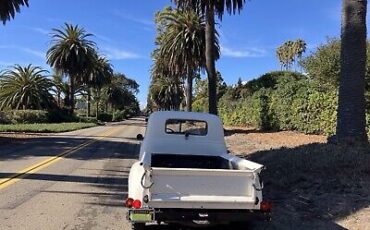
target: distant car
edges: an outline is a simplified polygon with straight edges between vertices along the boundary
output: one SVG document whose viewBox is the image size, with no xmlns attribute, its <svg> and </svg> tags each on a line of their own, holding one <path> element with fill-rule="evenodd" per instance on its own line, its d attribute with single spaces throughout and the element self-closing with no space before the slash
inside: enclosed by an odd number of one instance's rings
<svg viewBox="0 0 370 230">
<path fill-rule="evenodd" d="M 133 230 L 145 229 L 146 223 L 161 222 L 188 225 L 221 224 L 227 224 L 246 221 L 252 218 L 267 218 L 271 208 L 271 204 L 263 200 L 262 193 L 262 185 L 259 175 L 264 166 L 259 164 L 228 154 L 224 139 L 224 132 L 222 124 L 217 116 L 201 113 L 177 112 L 155 112 L 150 116 L 145 135 L 141 146 L 139 161 L 133 164 L 130 171 L 128 186 L 128 198 L 125 203 L 128 208 L 127 218 L 132 222 Z"/>
</svg>

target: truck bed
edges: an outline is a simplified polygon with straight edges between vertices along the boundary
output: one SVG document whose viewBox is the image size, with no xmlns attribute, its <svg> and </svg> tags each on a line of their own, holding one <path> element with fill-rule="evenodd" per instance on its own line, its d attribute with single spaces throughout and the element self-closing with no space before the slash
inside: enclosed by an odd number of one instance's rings
<svg viewBox="0 0 370 230">
<path fill-rule="evenodd" d="M 237 163 L 225 158 L 221 156 L 198 156 L 192 155 L 152 154 L 152 166 L 151 179 L 154 183 L 150 190 L 151 199 L 149 205 L 155 208 L 173 208 L 212 209 L 259 209 L 255 201 L 259 199 L 256 194 L 254 184 L 256 184 L 257 177 L 254 170 L 241 169 L 237 169 Z"/>
</svg>

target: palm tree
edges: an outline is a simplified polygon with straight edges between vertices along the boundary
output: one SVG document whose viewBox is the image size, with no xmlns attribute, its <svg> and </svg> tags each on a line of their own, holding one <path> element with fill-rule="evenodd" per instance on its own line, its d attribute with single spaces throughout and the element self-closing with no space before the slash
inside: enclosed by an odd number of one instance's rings
<svg viewBox="0 0 370 230">
<path fill-rule="evenodd" d="M 93 34 L 88 33 L 82 28 L 77 25 L 76 26 L 66 23 L 62 29 L 53 29 L 52 38 L 52 45 L 47 52 L 47 63 L 58 71 L 61 71 L 69 76 L 69 82 L 68 105 L 70 114 L 73 114 L 74 110 L 74 105 L 75 83 L 81 75 L 85 74 L 87 69 L 91 68 L 92 64 L 96 55 L 95 47 L 95 43 L 88 39 Z"/>
<path fill-rule="evenodd" d="M 192 108 L 193 78 L 195 73 L 199 71 L 203 67 L 205 67 L 205 27 L 204 18 L 200 16 L 195 12 L 191 10 L 182 11 L 176 10 L 167 10 L 160 14 L 159 15 L 159 20 L 165 24 L 165 30 L 162 35 L 160 46 L 160 51 L 167 61 L 168 66 L 173 75 L 183 76 L 187 79 L 186 92 L 186 110 L 191 112 Z M 217 52 L 217 59 L 219 56 L 219 50 L 218 39 L 215 39 L 215 49 Z"/>
<path fill-rule="evenodd" d="M 54 87 L 53 86 L 53 91 L 55 95 L 58 107 L 61 108 L 62 108 L 62 95 L 66 96 L 68 93 L 68 85 L 65 83 L 63 74 L 59 71 L 54 71 L 54 72 L 52 75 L 52 80 Z"/>
<path fill-rule="evenodd" d="M 155 103 L 160 109 L 169 110 L 178 110 L 180 106 L 182 100 L 183 92 L 182 94 L 181 83 L 180 78 L 172 77 L 166 77 L 162 76 L 164 77 L 155 77 L 152 81 L 152 83 L 150 89 L 151 100 L 155 102 Z"/>
<path fill-rule="evenodd" d="M 28 0 L 1 0 L 0 3 L 0 19 L 3 23 L 5 26 L 6 22 L 6 21 L 10 21 L 12 18 L 14 19 L 16 13 L 19 13 L 20 11 L 21 6 L 29 6 L 28 4 Z"/>
<path fill-rule="evenodd" d="M 206 24 L 206 30 L 205 37 L 206 45 L 205 49 L 206 67 L 208 79 L 209 101 L 209 113 L 217 114 L 217 81 L 215 64 L 216 56 L 216 51 L 214 45 L 216 39 L 215 20 L 215 16 L 216 14 L 221 21 L 225 10 L 230 14 L 232 13 L 234 14 L 240 11 L 245 3 L 245 0 L 173 0 L 179 8 L 183 9 L 187 9 L 191 8 L 197 11 L 201 12 L 205 14 Z"/>
<path fill-rule="evenodd" d="M 18 109 L 44 109 L 53 107 L 54 103 L 53 97 L 50 92 L 54 84 L 44 76 L 49 72 L 39 67 L 30 65 L 23 67 L 19 65 L 15 65 L 12 69 L 6 70 L 0 79 L 0 110 L 5 108 Z"/>
<path fill-rule="evenodd" d="M 127 78 L 124 74 L 119 73 L 115 73 L 113 76 L 111 83 L 105 86 L 103 90 L 104 90 L 104 94 L 106 95 L 106 102 L 110 104 L 112 108 L 113 112 L 117 109 L 121 109 L 121 111 L 124 107 L 129 105 L 135 98 L 135 94 L 139 93 L 138 92 L 139 85 L 138 84 L 135 80 Z"/>
<path fill-rule="evenodd" d="M 111 65 L 107 59 L 105 57 L 101 56 L 96 56 L 94 61 L 92 70 L 89 76 L 89 78 L 87 84 L 89 87 L 93 87 L 95 90 L 96 113 L 96 117 L 98 117 L 99 113 L 99 107 L 101 96 L 101 91 L 102 87 L 110 83 L 113 77 L 113 70 Z"/>
<path fill-rule="evenodd" d="M 366 132 L 365 107 L 365 97 L 364 95 L 365 89 L 366 53 L 366 41 L 367 31 L 366 26 L 367 0 L 343 0 L 341 43 L 341 66 L 338 107 L 337 124 L 337 138 L 340 143 L 352 143 L 356 142 L 361 143 L 368 143 L 368 138 Z"/>
</svg>

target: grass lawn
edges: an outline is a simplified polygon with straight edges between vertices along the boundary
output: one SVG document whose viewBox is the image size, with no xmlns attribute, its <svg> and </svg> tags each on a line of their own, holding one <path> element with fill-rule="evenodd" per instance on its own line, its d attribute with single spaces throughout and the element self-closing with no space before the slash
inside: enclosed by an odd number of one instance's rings
<svg viewBox="0 0 370 230">
<path fill-rule="evenodd" d="M 40 133 L 54 133 L 72 131 L 87 128 L 96 126 L 96 124 L 94 123 L 56 123 L 48 124 L 44 123 L 46 124 L 9 124 L 3 125 L 5 124 L 0 124 L 0 132 L 21 132 Z"/>
</svg>

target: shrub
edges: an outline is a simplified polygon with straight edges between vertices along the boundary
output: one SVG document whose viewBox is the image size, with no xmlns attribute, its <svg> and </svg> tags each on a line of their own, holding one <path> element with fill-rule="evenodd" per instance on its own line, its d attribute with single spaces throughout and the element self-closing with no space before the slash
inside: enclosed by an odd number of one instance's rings
<svg viewBox="0 0 370 230">
<path fill-rule="evenodd" d="M 113 117 L 112 114 L 104 113 L 100 113 L 98 116 L 98 120 L 104 122 L 111 122 Z"/>
<path fill-rule="evenodd" d="M 48 122 L 53 123 L 70 122 L 77 122 L 81 119 L 75 115 L 70 115 L 66 109 L 55 109 L 57 110 L 52 110 L 48 112 Z"/>
<path fill-rule="evenodd" d="M 117 121 L 121 121 L 128 118 L 128 115 L 126 111 L 124 110 L 118 110 L 114 112 L 113 115 L 112 121 L 117 122 Z"/>
<path fill-rule="evenodd" d="M 0 123 L 9 124 L 13 124 L 22 123 L 26 124 L 35 123 L 44 123 L 48 122 L 48 120 L 47 111 L 39 110 L 11 110 L 9 111 L 5 111 L 1 112 L 0 119 Z"/>
<path fill-rule="evenodd" d="M 11 119 L 9 115 L 11 114 L 1 111 L 0 112 L 0 124 L 9 124 L 11 123 Z"/>
<path fill-rule="evenodd" d="M 231 100 L 227 96 L 221 99 L 219 105 L 219 114 L 225 125 L 251 126 L 261 130 L 294 130 L 306 133 L 315 134 L 324 134 L 331 135 L 335 133 L 336 123 L 337 92 L 325 90 L 315 81 L 302 77 L 295 76 L 289 77 L 285 71 L 283 75 L 276 81 L 274 88 L 261 88 L 246 98 L 237 100 Z M 367 117 L 368 127 L 370 124 L 370 112 Z"/>
<path fill-rule="evenodd" d="M 79 122 L 86 123 L 97 123 L 98 121 L 96 117 L 78 117 Z"/>
</svg>

